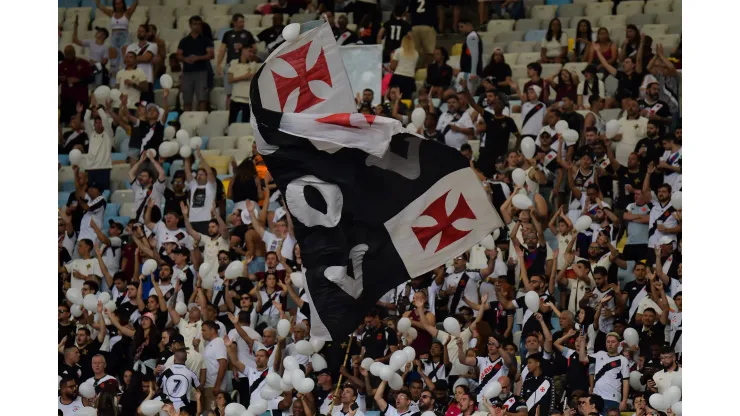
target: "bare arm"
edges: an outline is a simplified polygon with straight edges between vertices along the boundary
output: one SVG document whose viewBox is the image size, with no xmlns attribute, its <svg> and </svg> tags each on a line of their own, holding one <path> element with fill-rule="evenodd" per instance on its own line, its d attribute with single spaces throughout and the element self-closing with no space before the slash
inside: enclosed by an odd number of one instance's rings
<svg viewBox="0 0 740 416">
<path fill-rule="evenodd" d="M 202 155 L 200 149 L 196 149 L 196 155 L 198 158 L 200 162 L 200 166 L 206 171 L 207 175 L 207 179 L 209 183 L 214 183 L 216 179 L 216 178 L 211 168 L 208 164 L 206 160 Z"/>
<path fill-rule="evenodd" d="M 101 12 L 109 17 L 113 15 L 113 9 L 104 5 L 99 1 L 101 0 L 95 0 L 96 5 L 97 9 L 101 11 Z"/>
<path fill-rule="evenodd" d="M 595 48 L 595 52 L 600 62 L 604 68 L 605 69 L 613 76 L 616 76 L 617 72 L 617 69 L 612 66 L 604 57 L 599 48 Z"/>
</svg>

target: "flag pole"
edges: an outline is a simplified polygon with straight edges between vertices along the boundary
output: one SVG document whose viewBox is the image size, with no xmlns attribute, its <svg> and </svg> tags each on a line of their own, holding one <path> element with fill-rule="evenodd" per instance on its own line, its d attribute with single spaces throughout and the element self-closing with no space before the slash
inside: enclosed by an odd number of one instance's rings
<svg viewBox="0 0 740 416">
<path fill-rule="evenodd" d="M 343 375 L 340 370 L 340 376 L 339 376 L 337 384 L 327 416 L 331 416 L 333 411 L 334 403 L 334 398 L 338 397 L 339 391 L 341 387 L 341 383 Z M 352 334 L 350 334 L 348 343 L 343 362 L 342 367 L 345 367 L 348 359 L 350 350 L 352 343 Z"/>
</svg>

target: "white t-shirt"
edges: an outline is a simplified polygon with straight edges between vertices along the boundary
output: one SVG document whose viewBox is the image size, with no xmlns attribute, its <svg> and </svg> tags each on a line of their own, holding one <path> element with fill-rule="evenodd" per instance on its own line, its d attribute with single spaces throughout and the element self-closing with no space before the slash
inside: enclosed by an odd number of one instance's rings
<svg viewBox="0 0 740 416">
<path fill-rule="evenodd" d="M 586 84 L 585 80 L 580 82 L 577 88 L 577 95 L 583 96 L 582 104 L 586 109 L 590 108 L 590 104 L 588 100 L 592 93 L 591 94 L 592 89 L 589 87 L 589 94 L 584 94 Z M 606 93 L 605 86 L 603 81 L 599 80 L 598 83 L 598 87 L 599 95 L 603 97 Z M 633 148 L 634 150 L 634 145 Z"/>
<path fill-rule="evenodd" d="M 404 76 L 414 78 L 416 71 L 416 64 L 418 60 L 419 54 L 415 51 L 412 56 L 407 56 L 403 54 L 401 49 L 399 48 L 392 53 L 391 59 L 397 61 L 396 69 L 393 71 L 394 75 Z"/>
<path fill-rule="evenodd" d="M 646 134 L 648 119 L 641 116 L 637 119 L 632 119 L 628 120 L 626 116 L 619 120 L 620 128 L 620 133 L 623 135 L 621 141 L 617 142 L 615 156 L 616 158 L 622 166 L 627 166 L 628 162 L 629 154 L 633 152 L 637 143 L 640 139 L 645 138 L 647 134 Z"/>
<path fill-rule="evenodd" d="M 144 189 L 136 178 L 131 184 L 131 189 L 134 194 L 134 205 L 137 210 L 144 204 L 140 214 L 136 219 L 139 222 L 144 222 L 144 216 L 146 209 L 146 205 L 148 202 L 148 198 L 153 198 L 155 206 L 160 206 L 162 201 L 164 191 L 166 187 L 165 181 L 154 180 L 152 187 L 150 192 L 148 187 Z"/>
<path fill-rule="evenodd" d="M 474 128 L 474 125 L 468 113 L 466 112 L 462 114 L 458 121 L 454 121 L 455 115 L 446 111 L 445 113 L 440 116 L 436 129 L 441 132 L 444 133 L 446 127 L 451 124 L 456 125 L 461 128 Z M 448 146 L 453 147 L 458 150 L 460 150 L 461 146 L 467 143 L 468 139 L 467 135 L 463 133 L 452 131 L 451 129 L 444 134 L 445 142 Z"/>
<path fill-rule="evenodd" d="M 86 202 L 88 205 L 88 209 L 84 214 L 81 221 L 78 241 L 82 239 L 90 239 L 95 245 L 98 241 L 97 235 L 94 230 L 90 225 L 90 221 L 93 220 L 101 230 L 103 227 L 103 220 L 104 214 L 107 204 L 104 197 L 101 195 L 91 201 L 86 194 Z"/>
<path fill-rule="evenodd" d="M 458 287 L 463 274 L 467 274 L 469 278 L 463 293 L 464 296 L 471 301 L 477 303 L 479 298 L 478 295 L 478 284 L 483 280 L 482 277 L 478 271 L 466 270 L 459 272 L 450 274 L 446 276 L 441 290 L 446 290 L 453 286 Z M 453 313 L 459 313 L 460 308 L 468 306 L 463 300 L 461 296 L 456 309 Z M 449 297 L 450 298 L 448 306 L 451 307 L 454 294 Z"/>
<path fill-rule="evenodd" d="M 191 251 L 193 248 L 193 239 L 187 232 L 185 229 L 180 228 L 173 230 L 168 229 L 163 221 L 159 221 L 153 230 L 150 230 L 157 236 L 157 250 L 161 249 L 163 243 L 170 237 L 177 239 L 180 245 L 186 247 Z"/>
<path fill-rule="evenodd" d="M 561 32 L 561 36 L 558 40 L 554 37 L 549 41 L 544 37 L 541 43 L 541 48 L 546 48 L 546 57 L 550 58 L 554 58 L 560 56 L 562 52 L 562 48 L 568 47 L 568 37 L 565 32 Z"/>
<path fill-rule="evenodd" d="M 219 359 L 228 360 L 226 347 L 224 341 L 221 337 L 216 337 L 205 345 L 203 357 L 206 365 L 206 379 L 205 388 L 214 387 L 217 378 L 219 367 Z M 226 376 L 223 377 L 220 388 L 223 391 L 226 387 Z"/>
<path fill-rule="evenodd" d="M 253 329 L 251 327 L 242 325 L 242 327 L 254 341 L 253 348 L 250 349 L 248 344 L 239 334 L 235 328 L 229 331 L 228 336 L 231 341 L 237 343 L 239 361 L 243 363 L 246 367 L 244 373 L 239 372 L 237 377 L 242 378 L 247 377 L 250 369 L 256 369 L 256 364 L 254 352 L 258 344 L 256 344 L 260 338 L 258 333 Z"/>
<path fill-rule="evenodd" d="M 130 69 L 125 69 L 118 72 L 116 76 L 116 83 L 118 84 L 118 88 L 122 94 L 126 94 L 128 98 L 128 102 L 127 107 L 133 110 L 140 101 L 141 91 L 131 86 L 127 86 L 125 82 L 126 80 L 130 80 L 137 85 L 144 81 L 148 81 L 147 76 L 140 68 Z"/>
<path fill-rule="evenodd" d="M 283 239 L 278 238 L 276 235 L 266 230 L 261 238 L 265 244 L 266 252 L 272 251 L 276 251 L 282 240 L 283 242 L 281 251 L 281 255 L 285 258 L 292 260 L 293 258 L 293 249 L 296 243 L 296 241 L 286 230 L 286 234 Z"/>
<path fill-rule="evenodd" d="M 109 272 L 112 276 L 120 270 L 122 241 L 120 237 L 108 237 L 111 243 L 110 247 L 106 246 L 103 246 L 103 252 L 102 259 Z M 101 288 L 101 290 L 107 290 L 107 284 L 104 283 Z M 106 282 L 104 278 L 102 282 Z"/>
<path fill-rule="evenodd" d="M 521 134 L 524 135 L 538 136 L 542 130 L 544 117 L 547 110 L 547 106 L 539 101 L 533 103 L 528 101 L 522 104 L 521 113 L 523 124 L 521 130 Z M 525 124 L 524 120 L 531 111 L 532 115 L 527 119 Z M 539 108 L 535 110 L 538 105 Z"/>
<path fill-rule="evenodd" d="M 682 173 L 664 170 L 664 183 L 665 183 L 671 186 L 673 193 L 682 189 Z M 682 167 L 682 149 L 680 149 L 674 153 L 669 150 L 664 152 L 664 153 L 660 160 L 664 161 L 669 165 L 673 167 Z"/>
<path fill-rule="evenodd" d="M 174 288 L 174 285 L 170 283 L 170 284 L 163 285 L 165 284 L 160 284 L 160 291 L 161 289 L 163 295 L 166 295 L 167 293 L 168 292 Z M 184 295 L 182 290 L 178 292 L 177 297 L 177 302 L 183 302 L 184 304 Z M 155 295 L 157 294 L 155 288 L 152 287 L 149 292 L 149 296 Z"/>
<path fill-rule="evenodd" d="M 208 221 L 212 219 L 211 212 L 212 204 L 216 197 L 217 187 L 215 182 L 208 182 L 204 185 L 198 185 L 197 181 L 194 179 L 186 184 L 191 192 L 190 204 L 189 219 L 192 222 L 197 222 Z"/>
<path fill-rule="evenodd" d="M 589 374 L 595 374 L 593 393 L 599 395 L 605 400 L 620 402 L 622 398 L 622 390 L 623 380 L 629 379 L 630 370 L 627 358 L 622 355 L 611 356 L 605 351 L 599 351 L 589 355 L 590 366 L 589 367 Z"/>
<path fill-rule="evenodd" d="M 221 250 L 229 251 L 229 242 L 220 235 L 214 239 L 204 234 L 200 234 L 199 247 L 205 247 L 203 254 L 204 263 L 205 262 L 213 265 L 212 271 L 212 275 L 217 275 L 218 271 L 218 252 Z"/>
<path fill-rule="evenodd" d="M 141 46 L 137 43 L 133 43 L 128 45 L 126 49 L 126 53 L 132 52 L 136 54 L 137 56 L 141 56 L 148 52 L 152 53 L 155 58 L 158 52 L 158 47 L 156 43 L 148 42 Z M 137 63 L 137 68 L 141 70 L 146 76 L 147 82 L 151 83 L 154 81 L 153 74 L 153 67 L 151 63 Z"/>
<path fill-rule="evenodd" d="M 449 375 L 459 375 L 467 373 L 469 367 L 461 363 L 458 358 L 458 350 L 457 343 L 453 341 L 447 344 L 451 334 L 439 329 L 436 337 L 444 346 L 445 344 L 448 350 L 448 355 L 452 364 L 452 367 Z M 470 341 L 472 337 L 472 331 L 468 328 L 467 328 L 461 332 L 460 337 L 462 339 L 463 345 L 467 345 Z"/>
<path fill-rule="evenodd" d="M 68 416 L 76 414 L 79 410 L 83 408 L 84 406 L 82 402 L 82 397 L 78 396 L 69 404 L 62 404 L 60 396 L 58 402 L 58 409 L 61 410 L 64 416 Z"/>
<path fill-rule="evenodd" d="M 657 227 L 658 226 L 657 222 L 662 220 L 662 224 L 667 228 L 675 228 L 678 224 L 677 219 L 671 214 L 674 210 L 671 200 L 663 206 L 656 198 L 650 202 L 652 202 L 648 226 L 649 226 L 648 234 L 649 232 L 648 246 L 651 248 L 655 248 L 660 246 L 660 239 L 664 236 L 675 236 L 675 234 L 666 234 L 660 231 Z"/>
<path fill-rule="evenodd" d="M 479 377 L 478 382 L 482 383 L 489 373 L 493 372 L 494 376 L 488 379 L 487 385 L 498 380 L 499 378 L 508 374 L 509 370 L 501 356 L 497 359 L 492 361 L 488 356 L 484 357 L 476 357 L 476 361 L 479 372 Z M 477 397 L 478 402 L 480 402 L 483 396 L 482 396 L 485 385 Z"/>
<path fill-rule="evenodd" d="M 187 319 L 180 319 L 177 325 L 178 332 L 182 335 L 185 341 L 185 345 L 192 350 L 199 352 L 203 352 L 203 342 L 199 343 L 199 348 L 194 348 L 193 344 L 193 340 L 197 338 L 200 339 L 201 337 L 201 329 L 203 321 L 201 320 L 194 323 L 190 323 Z"/>
<path fill-rule="evenodd" d="M 84 275 L 93 275 L 101 277 L 102 275 L 97 259 L 94 258 L 90 259 L 75 259 L 66 264 L 65 267 L 71 276 L 71 287 L 82 289 L 85 280 L 74 277 L 74 271 L 77 271 Z"/>
</svg>

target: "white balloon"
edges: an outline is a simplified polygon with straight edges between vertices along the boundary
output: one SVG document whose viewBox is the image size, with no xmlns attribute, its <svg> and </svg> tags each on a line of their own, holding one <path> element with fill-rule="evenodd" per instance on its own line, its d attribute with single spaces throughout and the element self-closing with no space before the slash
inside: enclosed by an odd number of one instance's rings
<svg viewBox="0 0 740 416">
<path fill-rule="evenodd" d="M 521 194 L 517 194 L 512 198 L 512 202 L 515 207 L 521 210 L 525 210 L 530 208 L 533 204 L 531 200 L 527 195 Z"/>
<path fill-rule="evenodd" d="M 111 100 L 116 101 L 120 101 L 121 91 L 117 89 L 111 89 L 110 92 L 109 96 Z"/>
<path fill-rule="evenodd" d="M 304 286 L 304 277 L 302 272 L 294 272 L 290 274 L 291 281 L 293 285 L 299 288 L 303 288 Z"/>
<path fill-rule="evenodd" d="M 362 360 L 361 365 L 362 368 L 369 371 L 369 370 L 371 366 L 375 361 L 371 358 L 366 358 Z"/>
<path fill-rule="evenodd" d="M 181 316 L 185 314 L 187 311 L 187 305 L 183 302 L 177 302 L 175 306 L 175 309 L 177 313 Z"/>
<path fill-rule="evenodd" d="M 183 129 L 181 129 L 177 131 L 175 136 L 177 140 L 188 139 L 188 141 L 190 137 L 188 131 Z"/>
<path fill-rule="evenodd" d="M 92 407 L 82 407 L 74 413 L 75 415 L 76 416 L 97 416 L 97 409 L 96 409 Z"/>
<path fill-rule="evenodd" d="M 408 341 L 409 340 L 415 340 L 418 334 L 416 329 L 412 327 L 411 327 L 406 335 Z"/>
<path fill-rule="evenodd" d="M 459 336 L 461 332 L 460 325 L 456 318 L 451 317 L 447 317 L 443 322 L 443 327 L 446 332 L 452 336 Z"/>
<path fill-rule="evenodd" d="M 300 393 L 307 393 L 313 391 L 315 385 L 314 381 L 310 378 L 303 378 L 297 386 L 295 386 L 296 390 Z"/>
<path fill-rule="evenodd" d="M 94 94 L 99 104 L 102 104 L 110 98 L 110 95 L 111 91 L 110 87 L 103 85 L 101 85 L 95 89 Z"/>
<path fill-rule="evenodd" d="M 672 410 L 673 414 L 677 416 L 681 416 L 682 414 L 682 402 L 680 401 L 671 405 L 670 408 Z"/>
<path fill-rule="evenodd" d="M 181 148 L 185 146 L 190 147 L 189 144 L 189 137 L 179 137 L 175 136 L 175 140 Z"/>
<path fill-rule="evenodd" d="M 671 202 L 673 207 L 678 210 L 682 209 L 682 192 L 680 191 L 675 191 L 671 196 Z"/>
<path fill-rule="evenodd" d="M 512 340 L 515 346 L 520 344 L 521 335 L 521 331 L 516 331 L 512 336 Z"/>
<path fill-rule="evenodd" d="M 215 278 L 211 276 L 206 276 L 201 279 L 201 284 L 202 288 L 207 289 L 211 289 L 214 287 L 215 283 Z"/>
<path fill-rule="evenodd" d="M 632 347 L 639 344 L 639 336 L 636 330 L 632 328 L 628 328 L 624 330 L 623 337 L 628 346 Z"/>
<path fill-rule="evenodd" d="M 579 138 L 579 135 L 577 131 L 571 129 L 567 129 L 562 135 L 562 136 L 566 143 L 570 145 L 576 143 Z"/>
<path fill-rule="evenodd" d="M 189 145 L 182 145 L 184 146 L 180 147 L 179 153 L 182 158 L 184 159 L 190 157 L 192 153 L 192 150 Z"/>
<path fill-rule="evenodd" d="M 98 302 L 97 297 L 93 294 L 87 294 L 83 299 L 83 305 L 86 310 L 87 310 L 91 313 L 95 311 L 96 311 Z"/>
<path fill-rule="evenodd" d="M 680 388 L 675 386 L 669 386 L 663 394 L 667 404 L 670 406 L 680 401 L 682 393 Z"/>
<path fill-rule="evenodd" d="M 266 379 L 267 385 L 276 390 L 281 390 L 281 383 L 282 379 L 279 374 L 275 373 L 271 373 L 267 375 Z"/>
<path fill-rule="evenodd" d="M 484 239 L 480 241 L 480 245 L 487 250 L 491 250 L 495 249 L 495 240 L 492 235 L 488 234 Z"/>
<path fill-rule="evenodd" d="M 314 353 L 319 353 L 323 348 L 325 344 L 325 340 L 319 339 L 314 337 L 309 341 L 311 345 L 312 349 Z"/>
<path fill-rule="evenodd" d="M 301 30 L 301 25 L 298 23 L 292 23 L 285 26 L 282 32 L 282 36 L 286 41 L 291 42 L 295 41 L 299 37 Z"/>
<path fill-rule="evenodd" d="M 500 228 L 494 229 L 492 236 L 494 241 L 499 239 L 498 238 L 500 237 L 500 232 L 501 232 Z"/>
<path fill-rule="evenodd" d="M 384 365 L 381 369 L 379 373 L 379 378 L 380 376 L 381 380 L 388 381 L 392 378 L 395 373 L 394 369 L 390 366 Z"/>
<path fill-rule="evenodd" d="M 156 270 L 157 266 L 157 262 L 153 259 L 149 259 L 144 262 L 144 263 L 141 271 L 144 276 L 148 276 L 150 275 Z"/>
<path fill-rule="evenodd" d="M 592 220 L 589 216 L 585 215 L 584 215 L 580 217 L 579 217 L 574 225 L 574 227 L 578 232 L 582 232 L 588 229 L 592 224 Z"/>
<path fill-rule="evenodd" d="M 287 380 L 282 379 L 281 382 L 280 387 L 280 391 L 287 392 L 292 391 L 294 387 L 293 387 L 292 383 L 288 382 L 285 381 Z"/>
<path fill-rule="evenodd" d="M 528 291 L 525 296 L 525 303 L 528 309 L 533 313 L 538 313 L 540 304 L 540 299 L 538 294 L 534 291 Z"/>
<path fill-rule="evenodd" d="M 108 312 L 113 312 L 116 310 L 117 306 L 115 302 L 116 301 L 110 300 L 103 305 L 105 310 L 110 311 Z"/>
<path fill-rule="evenodd" d="M 160 78 L 160 86 L 164 89 L 168 89 L 172 88 L 173 84 L 173 80 L 171 76 L 168 74 L 163 74 Z"/>
<path fill-rule="evenodd" d="M 284 366 L 286 371 L 292 371 L 299 368 L 299 364 L 295 358 L 291 356 L 288 356 L 284 358 L 283 363 Z"/>
<path fill-rule="evenodd" d="M 256 398 L 252 400 L 251 399 L 250 405 L 248 409 L 250 411 L 255 415 L 259 415 L 263 413 L 267 410 L 268 404 L 264 399 L 260 398 Z"/>
<path fill-rule="evenodd" d="M 494 381 L 494 382 L 488 384 L 483 390 L 483 394 L 485 398 L 490 399 L 494 397 L 499 395 L 502 389 L 502 387 L 498 381 Z"/>
<path fill-rule="evenodd" d="M 112 299 L 109 293 L 107 292 L 100 292 L 97 297 L 99 301 L 103 303 L 104 304 L 105 304 Z"/>
<path fill-rule="evenodd" d="M 406 346 L 403 350 L 407 357 L 407 362 L 413 362 L 413 361 L 416 357 L 416 352 L 414 348 L 410 346 Z"/>
<path fill-rule="evenodd" d="M 72 304 L 77 305 L 81 305 L 83 301 L 83 297 L 80 288 L 71 288 L 66 291 L 66 297 Z"/>
<path fill-rule="evenodd" d="M 521 142 L 521 151 L 525 158 L 529 159 L 534 157 L 536 150 L 536 146 L 534 140 L 530 137 L 524 137 Z"/>
<path fill-rule="evenodd" d="M 398 350 L 393 353 L 389 362 L 390 368 L 394 371 L 401 369 L 406 365 L 407 361 L 407 357 L 406 353 L 402 350 Z"/>
<path fill-rule="evenodd" d="M 69 156 L 70 164 L 74 166 L 79 166 L 82 161 L 82 152 L 78 149 L 73 149 L 69 152 Z"/>
<path fill-rule="evenodd" d="M 282 337 L 287 337 L 290 332 L 290 322 L 286 319 L 282 319 L 278 322 L 277 327 L 277 331 L 279 336 Z"/>
<path fill-rule="evenodd" d="M 211 263 L 203 262 L 199 268 L 198 272 L 201 277 L 202 277 L 206 276 L 210 274 L 212 269 L 213 269 L 213 265 Z"/>
<path fill-rule="evenodd" d="M 234 402 L 230 403 L 225 407 L 224 412 L 225 416 L 241 416 L 241 415 L 246 409 L 242 404 Z"/>
<path fill-rule="evenodd" d="M 224 273 L 224 278 L 230 280 L 234 280 L 242 276 L 244 267 L 244 265 L 241 261 L 235 260 L 230 263 L 227 267 Z"/>
<path fill-rule="evenodd" d="M 158 149 L 159 155 L 164 158 L 168 158 L 174 156 L 178 151 L 177 143 L 175 142 L 171 142 L 165 141 L 160 144 L 160 145 Z M 174 148 L 169 144 L 175 144 Z"/>
<path fill-rule="evenodd" d="M 305 379 L 305 373 L 299 368 L 295 368 L 297 369 L 291 370 L 290 375 L 291 381 L 294 386 L 298 386 L 301 381 L 301 380 Z"/>
<path fill-rule="evenodd" d="M 296 342 L 295 346 L 296 350 L 299 354 L 306 355 L 310 355 L 313 353 L 313 349 L 311 345 L 308 341 L 304 340 L 299 340 L 301 341 Z"/>
<path fill-rule="evenodd" d="M 282 393 L 279 391 L 275 390 L 268 386 L 266 386 L 261 389 L 260 393 L 260 397 L 263 399 L 268 401 L 276 398 Z"/>
<path fill-rule="evenodd" d="M 512 179 L 515 185 L 519 186 L 523 186 L 525 184 L 526 178 L 526 174 L 524 170 L 520 168 L 516 168 L 512 173 Z"/>
<path fill-rule="evenodd" d="M 682 388 L 682 372 L 673 372 L 672 374 L 671 381 L 671 385 L 677 387 Z"/>
<path fill-rule="evenodd" d="M 380 375 L 380 372 L 384 366 L 385 365 L 379 362 L 374 362 L 370 365 L 369 370 L 371 374 L 377 377 Z"/>
<path fill-rule="evenodd" d="M 399 320 L 396 326 L 398 331 L 404 334 L 407 333 L 409 328 L 411 328 L 411 322 L 409 318 L 405 317 L 404 317 L 400 319 Z"/>
<path fill-rule="evenodd" d="M 662 394 L 656 393 L 651 395 L 649 401 L 650 407 L 660 411 L 666 411 L 670 405 Z"/>
<path fill-rule="evenodd" d="M 393 376 L 388 383 L 389 387 L 394 390 L 400 390 L 403 386 L 403 380 L 400 374 L 394 373 Z"/>
<path fill-rule="evenodd" d="M 92 382 L 83 382 L 79 387 L 79 392 L 81 396 L 87 399 L 91 399 L 94 398 L 96 394 L 95 392 L 95 388 Z"/>
<path fill-rule="evenodd" d="M 418 130 L 417 126 L 413 123 L 409 123 L 405 128 L 405 132 L 413 134 L 417 134 Z"/>
<path fill-rule="evenodd" d="M 190 138 L 189 143 L 191 148 L 196 149 L 201 148 L 203 141 L 201 137 L 196 136 Z"/>
<path fill-rule="evenodd" d="M 562 134 L 569 129 L 568 123 L 564 120 L 561 120 L 556 123 L 555 128 L 555 129 L 558 134 Z"/>
<path fill-rule="evenodd" d="M 643 391 L 645 390 L 645 386 L 641 384 L 642 373 L 638 371 L 634 371 L 630 373 L 630 378 L 629 383 L 632 388 L 637 391 Z"/>
<path fill-rule="evenodd" d="M 71 306 L 70 311 L 73 317 L 77 318 L 81 316 L 83 312 L 81 307 L 80 304 L 75 304 Z"/>
<path fill-rule="evenodd" d="M 311 357 L 311 364 L 314 372 L 320 371 L 325 369 L 329 366 L 328 365 L 325 359 L 322 355 L 318 354 L 313 354 Z"/>
<path fill-rule="evenodd" d="M 176 132 L 176 130 L 174 126 L 169 125 L 165 128 L 164 132 L 164 136 L 165 140 L 170 140 L 174 139 Z"/>
<path fill-rule="evenodd" d="M 612 139 L 613 138 L 618 134 L 621 127 L 618 121 L 616 120 L 610 120 L 610 121 L 606 123 L 605 134 L 608 139 Z"/>
<path fill-rule="evenodd" d="M 158 401 L 152 400 L 144 400 L 140 406 L 142 413 L 146 416 L 153 416 L 159 412 L 162 408 L 164 404 L 162 401 L 156 400 Z"/>
<path fill-rule="evenodd" d="M 411 121 L 414 125 L 419 126 L 423 126 L 425 121 L 426 115 L 426 111 L 422 108 L 417 108 L 415 109 L 414 109 L 411 115 Z"/>
</svg>

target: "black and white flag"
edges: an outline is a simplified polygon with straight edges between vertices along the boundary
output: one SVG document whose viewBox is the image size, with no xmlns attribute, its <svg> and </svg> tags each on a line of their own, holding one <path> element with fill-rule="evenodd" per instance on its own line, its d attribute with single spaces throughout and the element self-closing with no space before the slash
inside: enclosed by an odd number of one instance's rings
<svg viewBox="0 0 740 416">
<path fill-rule="evenodd" d="M 467 250 L 503 224 L 487 197 L 468 160 L 453 148 L 404 132 L 401 123 L 393 119 L 356 113 L 350 84 L 329 25 L 312 22 L 303 26 L 303 31 L 296 40 L 285 42 L 273 52 L 252 80 L 250 95 L 255 140 L 292 216 L 297 240 L 301 247 L 307 292 L 311 305 L 311 337 L 344 342 L 362 321 L 367 312 L 384 293 L 410 278 L 427 272 Z"/>
</svg>

